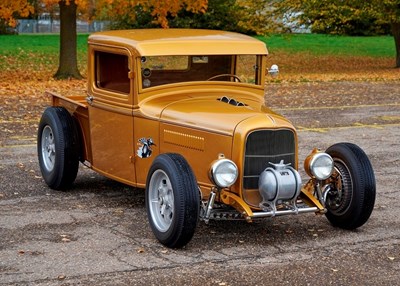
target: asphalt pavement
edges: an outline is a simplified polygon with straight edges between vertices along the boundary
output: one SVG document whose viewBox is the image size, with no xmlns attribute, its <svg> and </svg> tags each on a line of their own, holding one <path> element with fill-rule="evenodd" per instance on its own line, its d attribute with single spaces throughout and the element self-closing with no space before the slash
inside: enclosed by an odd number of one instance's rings
<svg viewBox="0 0 400 286">
<path fill-rule="evenodd" d="M 356 108 L 349 108 L 332 103 L 328 109 L 314 108 L 278 107 L 278 111 L 289 117 L 299 128 L 300 163 L 314 147 L 326 148 L 337 142 L 353 142 L 363 148 L 372 162 L 377 182 L 377 198 L 372 216 L 365 225 L 354 231 L 347 231 L 332 227 L 324 216 L 309 214 L 263 219 L 250 224 L 243 221 L 212 221 L 207 225 L 201 222 L 191 242 L 184 249 L 176 250 L 163 247 L 154 237 L 148 224 L 144 201 L 144 191 L 111 181 L 81 165 L 77 179 L 71 190 L 64 192 L 54 191 L 48 188 L 41 178 L 37 160 L 36 145 L 33 136 L 6 139 L 0 147 L 0 285 L 220 285 L 400 285 L 400 191 L 398 186 L 400 163 L 400 124 L 396 121 L 381 121 L 384 117 L 400 118 L 400 109 L 397 101 L 377 104 L 370 102 Z"/>
</svg>

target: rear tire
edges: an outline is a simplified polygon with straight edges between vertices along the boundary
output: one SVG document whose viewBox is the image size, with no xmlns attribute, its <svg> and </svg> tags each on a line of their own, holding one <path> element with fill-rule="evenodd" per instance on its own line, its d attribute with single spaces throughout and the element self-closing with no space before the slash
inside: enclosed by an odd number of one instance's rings
<svg viewBox="0 0 400 286">
<path fill-rule="evenodd" d="M 39 123 L 37 143 L 38 158 L 41 172 L 46 183 L 50 188 L 59 190 L 68 188 L 74 181 L 77 175 L 79 164 L 79 138 L 77 130 L 72 117 L 66 109 L 62 107 L 48 107 L 44 112 Z"/>
<path fill-rule="evenodd" d="M 333 182 L 332 187 L 326 197 L 326 207 L 328 211 L 326 216 L 332 225 L 346 229 L 354 229 L 363 225 L 369 218 L 374 207 L 376 192 L 376 187 L 375 178 L 372 166 L 367 156 L 361 148 L 356 145 L 349 143 L 338 143 L 328 148 L 326 151 L 334 160 L 335 171 L 331 178 Z"/>
<path fill-rule="evenodd" d="M 156 238 L 164 245 L 171 248 L 180 248 L 186 245 L 193 237 L 199 216 L 200 201 L 197 183 L 196 179 L 190 167 L 184 158 L 178 154 L 160 154 L 154 161 L 148 174 L 146 189 L 146 205 L 149 222 L 152 230 Z"/>
</svg>

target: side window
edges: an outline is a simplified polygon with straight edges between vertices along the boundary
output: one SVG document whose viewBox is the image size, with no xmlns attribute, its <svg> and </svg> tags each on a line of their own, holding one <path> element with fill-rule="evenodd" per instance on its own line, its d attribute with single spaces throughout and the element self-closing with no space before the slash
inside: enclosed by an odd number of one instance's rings
<svg viewBox="0 0 400 286">
<path fill-rule="evenodd" d="M 95 53 L 95 81 L 97 87 L 117 92 L 128 94 L 130 92 L 129 63 L 128 56 L 120 54 L 115 54 L 107 52 L 97 51 Z"/>
</svg>

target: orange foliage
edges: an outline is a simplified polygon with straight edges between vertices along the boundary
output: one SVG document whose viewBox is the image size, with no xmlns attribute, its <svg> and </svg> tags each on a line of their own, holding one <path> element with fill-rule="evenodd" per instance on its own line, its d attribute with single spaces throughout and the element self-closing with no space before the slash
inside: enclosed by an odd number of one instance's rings
<svg viewBox="0 0 400 286">
<path fill-rule="evenodd" d="M 168 22 L 167 15 L 175 16 L 181 9 L 185 9 L 194 13 L 205 13 L 207 8 L 208 0 L 166 0 L 162 1 L 156 0 L 133 0 L 129 1 L 123 0 L 96 0 L 96 7 L 99 12 L 103 7 L 107 8 L 106 13 L 111 16 L 120 15 L 126 15 L 127 11 L 132 11 L 135 9 L 128 9 L 133 7 L 140 6 L 142 7 L 144 11 L 150 11 L 156 22 L 166 29 L 168 26 Z M 131 16 L 134 19 L 136 16 L 133 12 Z"/>
<path fill-rule="evenodd" d="M 127 11 L 132 11 L 131 7 L 141 6 L 144 11 L 150 11 L 156 22 L 160 24 L 162 27 L 167 28 L 168 24 L 167 16 L 170 15 L 175 16 L 181 9 L 185 9 L 194 13 L 205 13 L 207 8 L 208 0 L 165 0 L 161 1 L 157 0 L 96 0 L 62 0 L 68 4 L 73 1 L 77 4 L 80 13 L 87 14 L 91 19 L 93 10 L 102 11 L 110 16 L 121 15 L 126 15 Z M 53 5 L 58 4 L 59 0 L 42 0 L 46 7 L 50 7 Z M 132 14 L 131 17 L 135 18 L 136 14 Z"/>
<path fill-rule="evenodd" d="M 13 27 L 15 27 L 17 23 L 15 16 L 17 14 L 22 17 L 25 17 L 34 12 L 34 9 L 27 0 L 2 0 L 0 3 L 0 20 L 4 21 L 6 25 Z"/>
</svg>

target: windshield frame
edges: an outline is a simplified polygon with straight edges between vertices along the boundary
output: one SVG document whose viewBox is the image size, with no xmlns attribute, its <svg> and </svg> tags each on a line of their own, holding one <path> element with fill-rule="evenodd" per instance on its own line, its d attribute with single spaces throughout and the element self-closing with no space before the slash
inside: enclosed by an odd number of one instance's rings
<svg viewBox="0 0 400 286">
<path fill-rule="evenodd" d="M 221 55 L 210 55 L 190 55 L 176 56 L 172 55 L 168 56 L 159 56 L 164 58 L 173 57 L 187 57 L 188 64 L 186 68 L 175 69 L 163 69 L 163 66 L 159 69 L 149 69 L 147 60 L 156 58 L 157 56 L 145 57 L 142 56 L 136 57 L 137 69 L 137 81 L 139 89 L 139 93 L 143 93 L 149 91 L 166 88 L 200 84 L 203 85 L 208 83 L 212 85 L 217 84 L 238 86 L 236 85 L 255 87 L 264 87 L 266 55 L 257 55 L 253 54 L 243 55 L 239 54 Z M 206 79 L 192 80 L 186 75 L 191 69 L 194 64 L 198 64 L 202 60 L 206 62 L 214 57 L 230 57 L 231 58 L 225 62 L 231 66 L 223 67 L 228 72 L 220 73 L 216 73 L 220 75 L 226 74 L 225 80 L 221 79 L 215 81 L 211 80 L 212 76 Z M 253 82 L 240 82 L 232 76 L 227 75 L 236 75 L 239 66 L 238 59 L 246 56 L 255 57 L 254 62 L 252 66 L 254 77 L 252 78 Z M 168 83 L 162 83 L 151 86 L 152 82 L 150 80 L 150 84 L 146 83 L 146 80 L 156 73 L 160 73 L 160 71 L 165 71 L 167 75 L 173 75 L 177 78 L 190 79 L 188 80 L 179 80 Z"/>
</svg>

